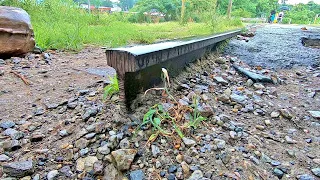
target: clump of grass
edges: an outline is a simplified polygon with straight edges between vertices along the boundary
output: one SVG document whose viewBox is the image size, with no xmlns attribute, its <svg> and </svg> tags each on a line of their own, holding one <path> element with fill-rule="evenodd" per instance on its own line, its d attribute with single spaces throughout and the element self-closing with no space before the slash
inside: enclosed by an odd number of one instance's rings
<svg viewBox="0 0 320 180">
<path fill-rule="evenodd" d="M 150 108 L 148 112 L 144 115 L 142 124 L 137 128 L 139 130 L 143 126 L 148 125 L 152 126 L 154 133 L 150 136 L 148 142 L 154 142 L 159 135 L 167 136 L 172 138 L 177 139 L 175 135 L 177 135 L 182 139 L 184 136 L 184 131 L 191 128 L 196 129 L 202 122 L 206 120 L 206 118 L 201 116 L 200 112 L 198 110 L 198 105 L 197 98 L 195 97 L 191 106 L 181 105 L 177 101 L 169 92 L 170 82 L 169 76 L 167 70 L 163 68 L 162 71 L 162 77 L 164 84 L 164 88 L 151 88 L 144 93 L 147 94 L 151 90 L 162 90 L 164 95 L 169 99 L 167 100 L 174 102 L 175 107 L 165 111 L 161 104 L 157 104 Z M 188 120 L 184 118 L 184 114 L 189 113 L 191 114 L 191 118 Z M 164 124 L 169 124 L 165 129 Z"/>
<path fill-rule="evenodd" d="M 36 0 L 13 1 L 9 0 L 4 0 L 0 5 L 9 5 L 23 8 L 30 14 L 32 23 L 35 33 L 35 38 L 38 46 L 45 49 L 55 49 L 78 50 L 82 48 L 86 44 L 103 46 L 108 47 L 116 47 L 132 43 L 152 43 L 158 40 L 208 35 L 227 30 L 238 28 L 243 25 L 234 20 L 219 21 L 214 28 L 206 23 L 189 23 L 183 26 L 180 25 L 179 22 L 167 22 L 155 24 L 150 24 L 146 23 L 140 24 L 130 23 L 127 16 L 121 13 L 107 14 L 90 14 L 85 10 L 81 9 L 71 0 L 45 0 L 41 3 L 36 3 Z"/>
<path fill-rule="evenodd" d="M 109 97 L 110 97 L 114 95 L 115 94 L 119 93 L 119 85 L 117 76 L 116 75 L 113 77 L 109 77 L 110 82 L 111 83 L 104 88 L 103 100 L 106 100 L 108 96 Z"/>
</svg>

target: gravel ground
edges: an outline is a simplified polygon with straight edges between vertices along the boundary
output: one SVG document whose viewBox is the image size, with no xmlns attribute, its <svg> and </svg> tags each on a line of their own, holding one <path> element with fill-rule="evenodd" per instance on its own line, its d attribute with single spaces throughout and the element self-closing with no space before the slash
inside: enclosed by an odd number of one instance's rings
<svg viewBox="0 0 320 180">
<path fill-rule="evenodd" d="M 303 46 L 301 40 L 302 37 L 312 38 L 316 39 L 320 39 L 320 28 L 314 27 L 307 27 L 308 30 L 305 31 L 300 28 L 304 26 L 280 25 L 276 25 L 266 25 L 257 29 L 256 35 L 247 42 L 243 41 L 239 41 L 235 39 L 231 41 L 225 52 L 227 54 L 239 57 L 242 60 L 250 65 L 255 66 L 260 66 L 277 69 L 282 68 L 289 68 L 296 67 L 301 65 L 306 66 L 320 66 L 320 49 L 312 48 Z"/>
</svg>

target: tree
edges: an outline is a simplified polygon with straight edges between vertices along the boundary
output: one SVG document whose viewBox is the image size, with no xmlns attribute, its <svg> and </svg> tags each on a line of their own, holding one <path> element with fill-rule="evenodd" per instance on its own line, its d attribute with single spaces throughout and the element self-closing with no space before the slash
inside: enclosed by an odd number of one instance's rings
<svg viewBox="0 0 320 180">
<path fill-rule="evenodd" d="M 232 0 L 229 0 L 228 8 L 227 13 L 228 18 L 231 18 L 232 2 Z"/>
<path fill-rule="evenodd" d="M 185 14 L 185 0 L 182 0 L 181 3 L 182 3 L 181 8 L 181 22 L 184 22 Z"/>
<path fill-rule="evenodd" d="M 119 5 L 122 9 L 123 10 L 127 11 L 127 10 L 131 9 L 134 5 L 136 1 L 134 0 L 120 0 Z"/>
</svg>

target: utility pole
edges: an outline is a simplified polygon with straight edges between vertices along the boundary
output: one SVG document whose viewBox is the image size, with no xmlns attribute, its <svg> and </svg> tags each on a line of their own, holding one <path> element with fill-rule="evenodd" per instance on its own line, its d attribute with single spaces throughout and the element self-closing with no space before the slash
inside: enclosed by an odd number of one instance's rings
<svg viewBox="0 0 320 180">
<path fill-rule="evenodd" d="M 229 3 L 227 13 L 228 18 L 231 18 L 232 4 L 232 0 L 229 0 Z"/>
<path fill-rule="evenodd" d="M 90 0 L 88 0 L 88 9 L 89 15 L 91 12 L 91 5 Z"/>
</svg>

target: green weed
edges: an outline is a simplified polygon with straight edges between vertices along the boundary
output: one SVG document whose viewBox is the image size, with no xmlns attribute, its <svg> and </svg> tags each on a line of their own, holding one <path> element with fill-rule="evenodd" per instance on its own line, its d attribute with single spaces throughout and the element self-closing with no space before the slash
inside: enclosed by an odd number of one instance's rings
<svg viewBox="0 0 320 180">
<path fill-rule="evenodd" d="M 106 97 L 111 97 L 113 95 L 118 93 L 119 91 L 119 85 L 118 80 L 116 75 L 113 77 L 109 77 L 110 82 L 111 83 L 104 88 L 103 100 L 105 100 L 108 98 Z"/>
<path fill-rule="evenodd" d="M 162 79 L 164 84 L 164 88 L 152 88 L 146 91 L 145 94 L 152 90 L 161 90 L 165 92 L 169 100 L 175 102 L 175 107 L 171 108 L 166 112 L 161 104 L 157 104 L 150 108 L 148 112 L 144 116 L 143 121 L 137 129 L 138 130 L 143 126 L 147 125 L 151 125 L 154 132 L 149 138 L 149 142 L 153 141 L 157 138 L 159 134 L 162 135 L 171 137 L 175 138 L 174 135 L 177 134 L 181 138 L 185 137 L 184 136 L 183 130 L 193 128 L 196 129 L 200 124 L 200 123 L 206 120 L 206 118 L 202 117 L 198 109 L 198 103 L 196 97 L 193 101 L 193 104 L 190 106 L 184 106 L 179 104 L 174 97 L 170 94 L 169 90 L 170 84 L 170 79 L 167 70 L 163 68 L 162 71 Z M 186 120 L 183 115 L 187 113 L 193 114 L 190 120 Z M 164 124 L 169 124 L 166 128 L 164 128 Z"/>
</svg>

